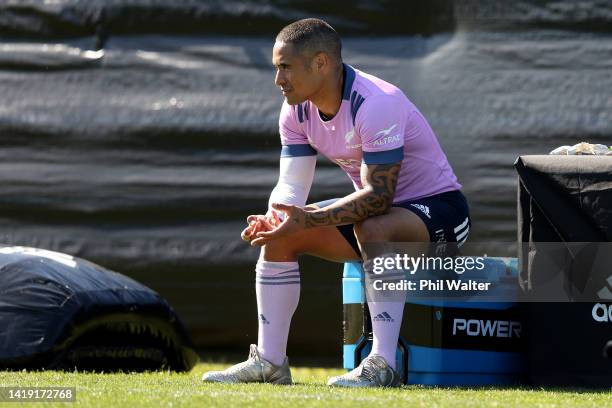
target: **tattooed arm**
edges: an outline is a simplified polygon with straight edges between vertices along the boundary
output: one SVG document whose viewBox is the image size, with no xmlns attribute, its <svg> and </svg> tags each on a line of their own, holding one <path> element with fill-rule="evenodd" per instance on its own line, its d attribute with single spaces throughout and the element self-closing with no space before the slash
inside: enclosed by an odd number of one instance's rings
<svg viewBox="0 0 612 408">
<path fill-rule="evenodd" d="M 297 221 L 306 228 L 321 226 L 349 224 L 358 222 L 366 218 L 386 213 L 391 206 L 395 192 L 401 162 L 389 164 L 361 165 L 361 177 L 364 188 L 353 193 L 339 200 L 331 206 L 315 211 L 303 213 L 304 220 Z"/>
<path fill-rule="evenodd" d="M 273 204 L 272 207 L 283 212 L 287 215 L 285 220 L 276 230 L 257 233 L 257 239 L 252 241 L 252 245 L 261 245 L 270 240 L 306 228 L 356 223 L 366 218 L 386 213 L 391 206 L 395 192 L 398 176 L 401 166 L 401 162 L 387 164 L 362 164 L 361 171 L 361 177 L 364 188 L 353 193 L 339 200 L 331 206 L 313 211 L 309 211 L 296 206 L 280 204 Z"/>
</svg>

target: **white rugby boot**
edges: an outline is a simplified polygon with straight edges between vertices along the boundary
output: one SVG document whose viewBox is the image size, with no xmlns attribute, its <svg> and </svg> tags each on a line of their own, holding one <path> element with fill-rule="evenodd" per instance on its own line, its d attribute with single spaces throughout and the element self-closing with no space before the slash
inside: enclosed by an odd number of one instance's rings
<svg viewBox="0 0 612 408">
<path fill-rule="evenodd" d="M 329 386 L 352 387 L 398 387 L 402 385 L 402 380 L 400 375 L 388 365 L 386 361 L 382 356 L 374 354 L 367 357 L 362 361 L 360 365 L 351 371 L 343 375 L 330 378 L 328 382 Z"/>
<path fill-rule="evenodd" d="M 250 344 L 249 358 L 245 361 L 237 364 L 222 371 L 213 371 L 205 373 L 202 378 L 202 381 L 207 382 L 232 383 L 249 383 L 254 382 L 280 384 L 288 385 L 292 384 L 292 379 L 287 357 L 281 366 L 277 366 L 266 360 L 261 357 L 255 344 Z"/>
</svg>

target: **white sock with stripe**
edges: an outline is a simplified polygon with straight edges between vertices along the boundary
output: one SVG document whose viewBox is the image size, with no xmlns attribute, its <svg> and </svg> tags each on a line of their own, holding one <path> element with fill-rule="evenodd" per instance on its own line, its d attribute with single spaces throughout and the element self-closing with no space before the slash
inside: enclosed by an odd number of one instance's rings
<svg viewBox="0 0 612 408">
<path fill-rule="evenodd" d="M 276 365 L 280 365 L 284 362 L 291 319 L 298 305 L 300 290 L 300 281 L 299 266 L 297 262 L 275 262 L 259 260 L 256 266 L 256 290 L 259 324 L 257 346 L 262 358 Z"/>
</svg>

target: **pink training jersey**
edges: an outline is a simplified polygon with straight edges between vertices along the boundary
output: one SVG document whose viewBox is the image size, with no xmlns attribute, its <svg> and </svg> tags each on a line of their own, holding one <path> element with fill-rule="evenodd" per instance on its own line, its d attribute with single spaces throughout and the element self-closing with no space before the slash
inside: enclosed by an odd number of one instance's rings
<svg viewBox="0 0 612 408">
<path fill-rule="evenodd" d="M 421 113 L 399 88 L 378 78 L 344 64 L 344 84 L 342 101 L 339 111 L 332 119 L 325 121 L 320 117 L 317 107 L 309 101 L 291 106 L 284 102 L 280 113 L 279 126 L 282 146 L 281 157 L 315 155 L 319 152 L 338 165 L 348 174 L 357 190 L 363 188 L 360 176 L 361 161 L 367 164 L 384 164 L 402 162 L 394 199 L 394 203 L 421 198 L 461 188 L 453 171 L 433 131 Z"/>
</svg>

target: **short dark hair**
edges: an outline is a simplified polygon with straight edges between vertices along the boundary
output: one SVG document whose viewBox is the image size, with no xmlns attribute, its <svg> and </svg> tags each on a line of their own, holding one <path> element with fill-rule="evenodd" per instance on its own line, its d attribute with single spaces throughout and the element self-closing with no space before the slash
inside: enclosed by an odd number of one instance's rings
<svg viewBox="0 0 612 408">
<path fill-rule="evenodd" d="M 323 20 L 315 18 L 307 18 L 292 23 L 284 27 L 276 37 L 276 41 L 294 44 L 301 54 L 307 53 L 308 57 L 312 57 L 319 52 L 326 52 L 340 64 L 342 62 L 341 49 L 342 47 L 340 38 L 338 34 L 328 23 Z"/>
</svg>

